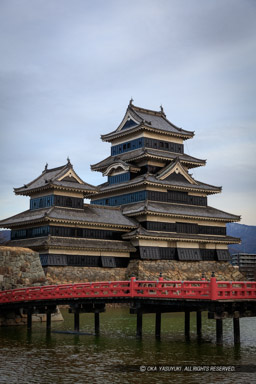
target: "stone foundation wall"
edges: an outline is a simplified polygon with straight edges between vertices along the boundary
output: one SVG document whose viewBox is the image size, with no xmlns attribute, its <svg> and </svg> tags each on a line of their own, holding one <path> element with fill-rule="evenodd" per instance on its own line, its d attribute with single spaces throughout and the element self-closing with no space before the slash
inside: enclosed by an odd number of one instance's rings
<svg viewBox="0 0 256 384">
<path fill-rule="evenodd" d="M 146 260 L 131 260 L 127 268 L 107 268 L 58 266 L 45 268 L 46 277 L 50 285 L 51 284 L 80 283 L 94 281 L 104 281 L 127 280 L 133 275 L 135 275 L 137 279 L 146 280 L 157 280 L 161 271 L 164 278 L 168 280 L 201 280 L 202 274 L 203 272 L 207 280 L 210 280 L 212 272 L 215 272 L 216 280 L 238 281 L 245 280 L 245 278 L 238 269 L 227 262 L 206 261 L 194 262 L 186 262 L 162 260 L 154 260 L 150 261 Z"/>
<path fill-rule="evenodd" d="M 112 268 L 80 267 L 62 266 L 48 267 L 43 270 L 40 261 L 38 253 L 26 248 L 6 247 L 1 245 L 0 250 L 0 289 L 4 289 L 17 288 L 29 286 L 38 286 L 47 284 L 80 283 L 94 281 L 104 281 L 127 280 L 134 274 L 138 280 L 158 280 L 160 272 L 165 280 L 201 280 L 203 272 L 207 280 L 209 280 L 213 271 L 217 280 L 236 281 L 246 280 L 244 275 L 238 269 L 227 262 L 206 261 L 194 262 L 184 262 L 169 260 L 131 260 L 127 268 Z M 0 326 L 7 325 L 22 325 L 26 324 L 26 316 L 21 313 L 6 313 L 0 316 Z M 33 317 L 33 321 L 45 321 L 45 316 L 40 314 Z M 58 320 L 62 319 L 61 314 L 55 314 L 52 319 Z"/>
<path fill-rule="evenodd" d="M 17 311 L 15 312 L 11 312 L 4 314 L 0 315 L 0 326 L 11 326 L 26 325 L 27 323 L 27 315 L 22 313 L 21 311 Z M 32 317 L 32 322 L 46 322 L 46 314 L 33 314 Z M 62 321 L 64 320 L 62 315 L 58 307 L 57 306 L 57 311 L 51 315 L 51 321 Z"/>
<path fill-rule="evenodd" d="M 245 280 L 245 276 L 238 269 L 227 262 L 206 261 L 194 262 L 185 262 L 170 260 L 131 260 L 127 268 L 109 268 L 87 267 L 59 266 L 53 266 L 42 269 L 38 253 L 26 248 L 7 247 L 3 246 L 0 249 L 0 289 L 20 288 L 26 286 L 32 286 L 50 284 L 77 283 L 92 281 L 105 281 L 126 280 L 130 278 L 133 273 L 137 279 L 146 280 L 154 280 L 158 278 L 161 271 L 164 278 L 168 280 L 200 280 L 203 272 L 209 281 L 212 272 L 214 272 L 217 280 L 234 280 L 238 281 Z"/>
<path fill-rule="evenodd" d="M 45 285 L 47 281 L 40 261 L 38 253 L 26 248 L 0 246 L 0 289 L 6 289 L 19 288 L 29 286 L 34 286 Z"/>
<path fill-rule="evenodd" d="M 144 280 L 154 280 L 158 278 L 160 273 L 162 273 L 163 278 L 167 280 L 201 280 L 203 272 L 205 274 L 206 280 L 210 280 L 212 272 L 214 272 L 217 280 L 236 281 L 240 281 L 245 280 L 245 276 L 240 272 L 238 268 L 233 266 L 229 263 L 224 261 L 222 262 L 211 261 L 189 262 L 185 262 L 170 260 L 171 261 L 165 260 L 131 260 L 126 271 L 126 276 L 130 277 L 133 273 L 137 279 Z"/>
<path fill-rule="evenodd" d="M 94 281 L 107 281 L 126 280 L 126 268 L 109 268 L 87 267 L 56 266 L 46 267 L 45 270 L 46 277 L 50 285 L 51 284 L 80 283 Z"/>
<path fill-rule="evenodd" d="M 0 246 L 0 290 L 19 288 L 30 286 L 38 286 L 47 284 L 47 282 L 39 257 L 38 253 L 26 248 Z M 23 314 L 19 311 L 0 314 L 0 326 L 24 325 L 27 321 L 27 316 Z M 45 321 L 45 316 L 39 314 L 32 317 L 32 321 Z M 59 312 L 57 317 L 55 314 L 51 318 L 60 320 L 62 317 Z"/>
</svg>

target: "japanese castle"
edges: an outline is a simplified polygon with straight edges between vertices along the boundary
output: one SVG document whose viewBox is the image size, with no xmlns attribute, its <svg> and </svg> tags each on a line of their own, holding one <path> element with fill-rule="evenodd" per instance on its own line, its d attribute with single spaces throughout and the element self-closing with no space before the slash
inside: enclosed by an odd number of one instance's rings
<svg viewBox="0 0 256 384">
<path fill-rule="evenodd" d="M 159 112 L 134 106 L 131 100 L 121 123 L 116 130 L 101 136 L 102 140 L 111 143 L 111 153 L 109 157 L 91 166 L 91 170 L 100 172 L 107 177 L 107 181 L 96 187 L 84 182 L 75 171 L 69 159 L 65 165 L 50 169 L 46 165 L 41 175 L 29 183 L 14 189 L 15 194 L 30 196 L 30 209 L 0 222 L 0 227 L 11 229 L 11 239 L 8 245 L 13 246 L 27 247 L 39 252 L 42 266 L 72 266 L 126 268 L 130 259 L 193 261 L 229 261 L 228 244 L 239 243 L 240 239 L 226 236 L 226 223 L 240 220 L 240 217 L 208 206 L 207 196 L 221 192 L 221 188 L 195 180 L 189 172 L 191 169 L 205 165 L 207 161 L 190 156 L 184 152 L 184 141 L 193 138 L 194 133 L 177 127 L 167 119 L 162 106 Z M 84 198 L 90 199 L 92 204 L 84 204 Z"/>
</svg>

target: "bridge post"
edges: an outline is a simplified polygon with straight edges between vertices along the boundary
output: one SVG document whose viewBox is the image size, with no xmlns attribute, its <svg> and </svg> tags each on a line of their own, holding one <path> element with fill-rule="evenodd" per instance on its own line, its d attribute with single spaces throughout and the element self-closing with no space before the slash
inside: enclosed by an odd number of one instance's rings
<svg viewBox="0 0 256 384">
<path fill-rule="evenodd" d="M 29 310 L 27 313 L 27 329 L 30 330 L 32 329 L 32 311 Z"/>
<path fill-rule="evenodd" d="M 134 297 L 135 293 L 134 285 L 136 280 L 136 277 L 132 275 L 130 279 L 130 297 Z"/>
<path fill-rule="evenodd" d="M 186 339 L 189 339 L 190 337 L 190 313 L 189 311 L 185 311 L 185 335 Z"/>
<path fill-rule="evenodd" d="M 79 316 L 80 314 L 78 310 L 77 309 L 74 313 L 74 330 L 78 332 L 79 332 L 79 319 L 80 321 Z"/>
<path fill-rule="evenodd" d="M 46 316 L 46 326 L 47 330 L 50 330 L 51 328 L 51 312 L 49 311 L 47 311 Z"/>
<path fill-rule="evenodd" d="M 95 327 L 95 334 L 98 335 L 99 335 L 100 331 L 100 321 L 99 312 L 95 312 L 94 315 L 95 325 L 94 323 Z"/>
<path fill-rule="evenodd" d="M 222 344 L 223 342 L 223 320 L 221 319 L 216 319 L 216 340 L 217 344 Z"/>
<path fill-rule="evenodd" d="M 240 323 L 239 318 L 235 318 L 234 316 L 233 320 L 233 324 L 234 338 L 234 342 L 235 344 L 239 344 L 240 342 Z"/>
<path fill-rule="evenodd" d="M 161 312 L 156 312 L 156 316 L 155 329 L 155 337 L 158 339 L 160 339 L 161 335 Z"/>
<path fill-rule="evenodd" d="M 213 300 L 217 300 L 218 296 L 218 287 L 216 278 L 214 272 L 212 272 L 212 274 L 210 282 L 210 299 Z"/>
<path fill-rule="evenodd" d="M 200 337 L 201 337 L 202 333 L 202 318 L 201 314 L 202 315 L 201 311 L 197 311 L 196 313 L 197 325 L 197 336 Z"/>
<path fill-rule="evenodd" d="M 137 329 L 136 336 L 140 338 L 142 337 L 142 314 L 143 313 L 139 312 L 137 314 Z"/>
</svg>

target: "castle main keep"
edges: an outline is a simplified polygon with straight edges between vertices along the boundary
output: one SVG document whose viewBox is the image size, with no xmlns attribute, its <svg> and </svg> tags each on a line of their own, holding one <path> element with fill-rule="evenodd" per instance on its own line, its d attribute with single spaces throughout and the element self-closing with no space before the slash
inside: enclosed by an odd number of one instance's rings
<svg viewBox="0 0 256 384">
<path fill-rule="evenodd" d="M 11 240 L 8 245 L 26 247 L 39 252 L 42 265 L 46 267 L 53 266 L 112 268 L 127 268 L 131 260 L 193 262 L 213 261 L 217 263 L 230 260 L 228 245 L 232 243 L 239 243 L 240 239 L 227 236 L 225 223 L 239 221 L 240 217 L 208 206 L 207 196 L 221 192 L 221 187 L 210 185 L 194 179 L 190 173 L 191 169 L 205 165 L 207 161 L 190 156 L 184 152 L 184 141 L 193 138 L 194 133 L 177 127 L 168 120 L 162 107 L 158 112 L 134 106 L 131 100 L 120 126 L 112 132 L 101 136 L 102 140 L 111 143 L 111 156 L 91 166 L 91 170 L 101 172 L 108 179 L 100 186 L 93 186 L 83 181 L 75 171 L 69 159 L 65 165 L 51 169 L 46 165 L 42 173 L 34 180 L 14 190 L 16 195 L 30 196 L 30 206 L 28 210 L 0 222 L 0 227 L 11 229 Z M 84 198 L 91 199 L 91 204 L 84 204 Z"/>
</svg>

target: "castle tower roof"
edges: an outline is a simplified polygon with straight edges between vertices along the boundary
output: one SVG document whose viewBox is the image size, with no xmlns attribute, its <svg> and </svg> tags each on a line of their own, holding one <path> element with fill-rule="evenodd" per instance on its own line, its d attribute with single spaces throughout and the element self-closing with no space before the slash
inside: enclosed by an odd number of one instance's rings
<svg viewBox="0 0 256 384">
<path fill-rule="evenodd" d="M 140 131 L 149 131 L 162 134 L 181 138 L 184 140 L 194 137 L 194 132 L 185 130 L 176 126 L 167 119 L 162 106 L 160 107 L 160 111 L 156 111 L 143 108 L 133 105 L 131 100 L 130 104 L 129 104 L 124 117 L 121 123 L 116 130 L 109 133 L 101 136 L 102 140 L 105 141 L 110 142 L 117 138 L 136 133 Z"/>
<path fill-rule="evenodd" d="M 45 168 L 40 176 L 28 183 L 23 186 L 18 188 L 14 188 L 15 194 L 20 195 L 25 195 L 29 196 L 35 193 L 52 189 L 75 191 L 81 192 L 85 194 L 93 194 L 97 193 L 96 187 L 84 182 L 77 174 L 74 170 L 69 158 L 68 161 L 65 165 L 55 168 L 48 169 L 48 164 L 46 164 Z"/>
</svg>

